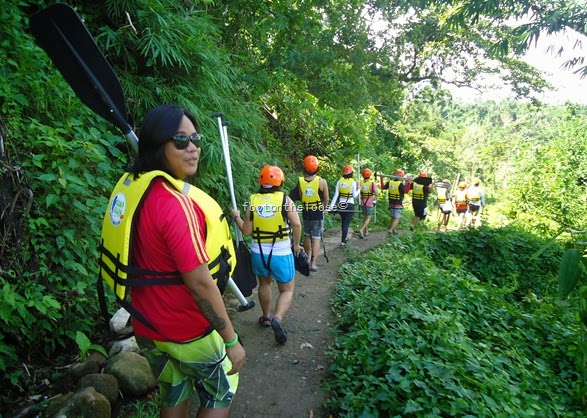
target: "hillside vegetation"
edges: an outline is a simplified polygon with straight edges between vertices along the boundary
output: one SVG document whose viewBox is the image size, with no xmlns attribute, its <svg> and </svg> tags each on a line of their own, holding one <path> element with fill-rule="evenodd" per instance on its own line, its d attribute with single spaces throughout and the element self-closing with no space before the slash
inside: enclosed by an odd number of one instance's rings
<svg viewBox="0 0 587 418">
<path fill-rule="evenodd" d="M 358 163 L 386 174 L 402 168 L 411 174 L 426 170 L 434 179 L 481 178 L 486 191 L 491 219 L 505 219 L 525 233 L 482 230 L 474 243 L 446 236 L 444 244 L 421 243 L 430 253 L 408 241 L 400 257 L 417 250 L 418 257 L 431 257 L 422 264 L 434 263 L 426 275 L 459 287 L 473 286 L 479 301 L 499 310 L 564 309 L 550 300 L 557 285 L 551 281 L 570 242 L 569 230 L 587 230 L 587 107 L 572 102 L 559 107 L 541 103 L 534 96 L 548 87 L 538 72 L 518 58 L 543 30 L 560 31 L 569 27 L 585 35 L 585 10 L 573 1 L 536 0 L 532 5 L 511 0 L 497 2 L 407 1 L 356 1 L 329 3 L 318 1 L 236 1 L 108 0 L 103 2 L 71 1 L 120 79 L 126 100 L 128 120 L 138 132 L 143 114 L 156 104 L 174 102 L 193 110 L 200 121 L 204 137 L 203 156 L 194 182 L 229 209 L 230 201 L 221 145 L 213 113 L 223 111 L 227 120 L 237 201 L 242 204 L 255 188 L 259 169 L 266 164 L 280 165 L 286 174 L 285 190 L 295 184 L 304 155 L 315 154 L 321 162 L 321 172 L 333 190 L 343 165 Z M 96 292 L 97 254 L 102 219 L 111 189 L 131 159 L 131 151 L 119 131 L 82 104 L 42 50 L 35 43 L 28 27 L 29 16 L 53 1 L 8 0 L 0 3 L 0 344 L 1 407 L 31 390 L 39 382 L 29 368 L 57 365 L 68 360 L 78 331 L 99 342 L 103 337 Z M 444 82 L 477 87 L 487 73 L 501 75 L 517 100 L 460 104 L 440 87 Z M 537 251 L 540 268 L 514 256 L 539 242 L 561 251 Z M 553 315 L 552 329 L 571 331 L 565 315 Z M 565 360 L 561 367 L 571 378 L 583 371 Z M 495 253 L 479 259 L 478 242 L 488 243 Z M 506 24 L 531 12 L 530 20 L 514 28 Z M 579 397 L 567 391 L 569 397 L 559 404 L 571 409 Z M 530 291 L 546 303 L 526 302 Z M 380 217 L 379 227 L 387 227 L 385 215 Z M 575 70 L 585 71 L 577 56 Z M 459 344 L 475 351 L 464 338 Z M 527 271 L 522 279 L 516 265 Z M 542 399 L 542 383 L 535 394 Z M 498 309 L 497 294 L 505 305 Z M 509 336 L 514 347 L 521 341 Z M 509 273 L 503 277 L 496 264 Z M 352 277 L 343 282 L 352 288 Z"/>
</svg>

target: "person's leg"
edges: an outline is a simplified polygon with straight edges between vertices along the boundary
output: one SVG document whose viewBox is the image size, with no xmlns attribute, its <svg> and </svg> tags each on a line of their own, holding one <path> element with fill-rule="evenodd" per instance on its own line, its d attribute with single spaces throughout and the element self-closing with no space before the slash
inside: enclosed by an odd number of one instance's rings
<svg viewBox="0 0 587 418">
<path fill-rule="evenodd" d="M 437 228 L 438 232 L 440 230 L 441 226 L 445 225 L 444 224 L 445 219 L 446 215 L 441 211 L 439 215 L 439 218 Z"/>
<path fill-rule="evenodd" d="M 348 232 L 350 223 L 353 215 L 353 212 L 345 212 L 341 214 L 342 225 L 341 226 L 342 231 L 341 238 L 341 242 L 346 244 L 347 240 Z M 352 210 L 352 208 L 350 208 L 346 210 Z"/>
<path fill-rule="evenodd" d="M 287 283 L 283 283 L 277 282 L 279 291 L 280 292 L 276 302 L 275 312 L 274 316 L 283 321 L 285 315 L 291 306 L 291 302 L 292 303 L 295 284 L 295 279 L 294 279 Z"/>
<path fill-rule="evenodd" d="M 303 229 L 304 241 L 303 246 L 306 253 L 308 257 L 308 261 L 312 259 L 312 252 L 311 231 L 311 221 L 307 220 L 303 220 Z"/>
<path fill-rule="evenodd" d="M 272 291 L 271 287 L 272 281 L 271 277 L 262 277 L 258 277 L 259 284 L 258 295 L 258 299 L 261 306 L 262 312 L 262 316 L 266 318 L 271 318 L 271 312 L 270 312 L 272 297 Z"/>
<path fill-rule="evenodd" d="M 390 209 L 390 214 L 392 218 L 391 228 L 388 232 L 395 235 L 397 234 L 396 229 L 400 221 L 403 208 L 396 208 L 394 209 Z"/>
<path fill-rule="evenodd" d="M 320 238 L 316 238 L 312 237 L 312 246 L 311 244 L 312 250 L 312 257 L 311 268 L 313 269 L 317 269 L 318 267 L 316 263 L 318 257 L 320 253 L 320 242 L 321 244 Z"/>
<path fill-rule="evenodd" d="M 467 211 L 465 215 L 465 227 L 469 228 L 468 227 L 470 226 L 472 218 L 472 214 L 471 211 Z"/>
<path fill-rule="evenodd" d="M 166 407 L 162 406 L 160 410 L 160 418 L 189 418 L 189 413 L 190 401 L 189 399 L 173 407 Z"/>
<path fill-rule="evenodd" d="M 312 270 L 317 271 L 318 267 L 316 262 L 320 254 L 320 247 L 323 230 L 323 223 L 322 219 L 317 221 L 312 221 L 311 232 L 311 246 L 312 250 L 311 267 Z"/>
<path fill-rule="evenodd" d="M 364 221 L 362 227 L 360 228 L 360 232 L 364 235 L 366 236 L 368 232 L 368 226 L 370 222 L 371 218 L 371 216 L 370 215 L 366 215 L 365 217 L 364 215 Z"/>
<path fill-rule="evenodd" d="M 409 229 L 412 231 L 413 231 L 415 225 L 419 222 L 420 218 L 418 215 L 419 211 L 418 208 L 419 207 L 415 205 L 413 200 L 412 204 L 412 208 L 414 212 L 414 215 L 411 221 Z"/>
<path fill-rule="evenodd" d="M 230 407 L 226 408 L 200 408 L 196 414 L 196 418 L 227 418 L 230 416 L 230 412 L 231 408 Z M 186 418 L 188 417 L 186 414 Z"/>
</svg>

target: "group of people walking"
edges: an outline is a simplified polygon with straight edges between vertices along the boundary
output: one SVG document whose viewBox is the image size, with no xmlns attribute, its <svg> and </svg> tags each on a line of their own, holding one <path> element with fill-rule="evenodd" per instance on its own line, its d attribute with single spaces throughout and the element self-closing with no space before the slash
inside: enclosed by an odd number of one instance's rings
<svg viewBox="0 0 587 418">
<path fill-rule="evenodd" d="M 126 286 L 131 290 L 129 308 L 134 320 L 134 332 L 143 355 L 147 358 L 159 384 L 162 417 L 188 417 L 191 397 L 197 392 L 200 400 L 199 417 L 228 417 L 232 401 L 238 385 L 238 375 L 245 363 L 245 351 L 226 311 L 220 289 L 222 283 L 226 284 L 236 259 L 228 221 L 218 203 L 203 191 L 187 182 L 197 171 L 204 142 L 197 119 L 188 110 L 176 105 L 159 105 L 147 113 L 139 130 L 138 155 L 129 172 L 123 174 L 112 194 L 104 220 L 100 253 L 100 277 L 112 287 L 121 301 L 126 297 Z M 337 183 L 331 206 L 327 182 L 319 176 L 319 160 L 311 155 L 304 158 L 304 173 L 287 194 L 282 189 L 285 174 L 278 166 L 265 166 L 259 173 L 258 190 L 250 196 L 243 217 L 238 209 L 231 209 L 231 219 L 243 234 L 252 237 L 251 250 L 252 269 L 259 282 L 258 296 L 262 311 L 258 325 L 272 329 L 277 343 L 283 344 L 288 340 L 283 320 L 292 303 L 295 283 L 294 258 L 306 251 L 310 270 L 316 272 L 324 226 L 324 213 L 328 211 L 342 215 L 341 247 L 347 243 L 350 223 L 355 209 L 355 199 L 359 199 L 363 220 L 357 236 L 367 238 L 379 188 L 370 169 L 365 167 L 357 184 L 352 166 L 345 166 Z M 411 190 L 414 215 L 410 228 L 426 216 L 426 201 L 434 185 L 424 171 L 415 179 L 405 179 L 403 170 L 396 170 L 396 177 L 380 187 L 388 192 L 392 221 L 389 233 L 394 235 L 402 213 L 404 196 Z M 485 203 L 481 188 L 469 190 L 464 198 L 458 193 L 465 188 L 461 184 L 453 197 L 445 192 L 443 202 L 454 202 L 458 214 L 462 214 L 463 203 L 472 217 Z M 279 294 L 272 310 L 272 280 L 277 282 Z M 295 205 L 294 201 L 301 201 L 301 221 Z"/>
<path fill-rule="evenodd" d="M 484 191 L 480 185 L 480 179 L 475 178 L 469 187 L 466 182 L 459 182 L 457 190 L 451 194 L 451 184 L 449 180 L 445 179 L 437 185 L 438 194 L 437 199 L 440 213 L 437 230 L 443 228 L 446 232 L 451 214 L 456 214 L 457 218 L 457 229 L 461 229 L 465 227 L 476 227 L 481 226 L 481 213 L 486 204 Z"/>
</svg>

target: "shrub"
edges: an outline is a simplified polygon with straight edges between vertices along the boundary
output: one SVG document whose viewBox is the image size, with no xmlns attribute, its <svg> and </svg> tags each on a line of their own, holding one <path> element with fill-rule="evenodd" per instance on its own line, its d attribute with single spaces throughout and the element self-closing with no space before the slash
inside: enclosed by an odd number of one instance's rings
<svg viewBox="0 0 587 418">
<path fill-rule="evenodd" d="M 424 238 L 395 240 L 357 261 L 343 265 L 332 305 L 338 320 L 330 370 L 332 375 L 323 386 L 332 394 L 325 404 L 336 416 L 581 416 L 575 389 L 578 373 L 573 362 L 576 349 L 576 330 L 572 315 L 565 306 L 538 302 L 529 298 L 514 303 L 506 301 L 508 290 L 481 281 L 463 269 L 440 269 L 426 257 L 423 247 Z"/>
</svg>

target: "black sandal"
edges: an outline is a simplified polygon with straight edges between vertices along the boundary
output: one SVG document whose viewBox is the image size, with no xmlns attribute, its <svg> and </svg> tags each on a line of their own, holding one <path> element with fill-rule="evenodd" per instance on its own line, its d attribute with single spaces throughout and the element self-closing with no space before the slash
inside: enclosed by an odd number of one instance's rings
<svg viewBox="0 0 587 418">
<path fill-rule="evenodd" d="M 263 316 L 261 316 L 258 321 L 261 326 L 267 328 L 271 326 L 271 319 L 267 317 Z"/>
</svg>

